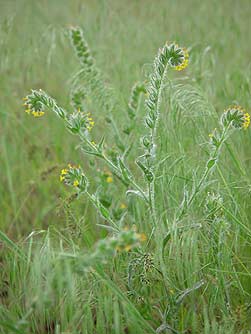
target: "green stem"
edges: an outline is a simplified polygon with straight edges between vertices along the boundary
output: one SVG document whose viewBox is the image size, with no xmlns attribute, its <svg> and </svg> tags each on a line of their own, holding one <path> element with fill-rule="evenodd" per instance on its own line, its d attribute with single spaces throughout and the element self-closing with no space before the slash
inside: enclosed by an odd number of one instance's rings
<svg viewBox="0 0 251 334">
<path fill-rule="evenodd" d="M 195 188 L 188 201 L 185 207 L 183 207 L 177 218 L 177 220 L 180 220 L 181 218 L 185 213 L 191 205 L 194 200 L 199 192 L 200 192 L 201 188 L 205 182 L 211 170 L 214 166 L 209 166 L 207 165 L 203 174 L 199 182 Z M 231 126 L 231 122 L 228 126 L 224 127 L 218 146 L 217 146 L 212 155 L 211 155 L 209 160 L 216 160 L 218 157 L 223 144 L 225 142 L 227 135 L 228 132 Z"/>
<path fill-rule="evenodd" d="M 102 211 L 101 213 L 100 211 L 101 216 L 111 224 L 116 231 L 119 231 L 119 229 L 117 225 L 112 219 L 113 218 L 106 216 L 108 217 L 103 217 Z M 96 208 L 99 212 L 100 210 L 100 209 L 92 195 L 87 191 L 85 192 L 90 200 Z"/>
<path fill-rule="evenodd" d="M 154 176 L 152 181 L 148 183 L 149 201 L 150 210 L 152 215 L 154 227 L 157 223 L 156 205 L 155 200 L 155 168 L 156 152 L 153 152 L 153 156 L 149 151 L 151 162 L 150 160 L 150 165 L 152 169 L 152 172 Z M 164 82 L 165 80 L 168 67 L 168 64 L 165 68 L 161 81 L 160 87 L 158 93 L 156 108 L 156 112 L 157 116 L 153 129 L 151 129 L 151 133 L 150 138 L 151 139 L 150 150 L 156 150 L 156 137 L 158 126 L 158 122 L 160 110 L 161 102 L 161 97 L 164 86 Z"/>
<path fill-rule="evenodd" d="M 127 186 L 128 186 L 128 182 L 124 181 L 123 175 L 121 173 L 118 167 L 105 155 L 101 152 L 99 152 L 99 157 L 105 161 L 107 165 L 111 168 L 116 176 Z M 144 192 L 140 186 L 132 179 L 129 180 L 130 184 L 138 191 L 139 191 L 142 196 L 146 202 L 149 202 L 149 200 L 146 196 Z M 97 150 L 97 146 L 92 143 L 85 137 L 81 135 L 80 136 L 81 140 L 85 142 L 93 150 Z"/>
</svg>

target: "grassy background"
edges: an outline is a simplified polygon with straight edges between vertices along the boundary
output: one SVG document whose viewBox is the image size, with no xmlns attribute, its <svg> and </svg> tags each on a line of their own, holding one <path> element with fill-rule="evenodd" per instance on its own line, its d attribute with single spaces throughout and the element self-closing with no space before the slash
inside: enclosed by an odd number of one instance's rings
<svg viewBox="0 0 251 334">
<path fill-rule="evenodd" d="M 111 84 L 122 107 L 114 116 L 121 128 L 127 123 L 123 107 L 127 103 L 131 86 L 138 80 L 145 80 L 157 50 L 166 40 L 175 41 L 190 48 L 191 59 L 189 69 L 184 73 L 171 75 L 173 81 L 186 84 L 187 93 L 184 97 L 177 91 L 172 100 L 166 92 L 160 126 L 160 159 L 168 157 L 167 162 L 161 169 L 158 189 L 159 211 L 166 223 L 182 197 L 184 184 L 189 184 L 193 170 L 207 159 L 207 148 L 204 144 L 210 131 L 217 126 L 218 118 L 225 107 L 236 102 L 249 109 L 250 104 L 251 82 L 250 46 L 248 42 L 251 7 L 248 0 L 202 1 L 195 0 L 179 1 L 100 1 L 57 0 L 49 1 L 0 1 L 1 8 L 0 21 L 0 161 L 1 165 L 0 182 L 1 207 L 0 214 L 0 227 L 14 240 L 19 240 L 33 231 L 55 227 L 62 237 L 68 225 L 69 212 L 61 214 L 57 207 L 62 207 L 62 199 L 69 195 L 68 190 L 59 184 L 58 177 L 61 168 L 70 161 L 81 164 L 85 170 L 89 169 L 87 161 L 75 148 L 77 140 L 65 131 L 64 125 L 51 113 L 37 121 L 23 113 L 22 98 L 32 88 L 41 88 L 57 99 L 61 105 L 69 106 L 70 77 L 78 68 L 78 63 L 64 34 L 64 28 L 70 25 L 80 25 L 84 29 L 86 38 L 94 54 L 98 64 Z M 215 174 L 215 181 L 212 188 L 220 191 L 237 220 L 249 228 L 250 216 L 250 131 L 237 133 L 225 146 L 219 169 Z M 196 279 L 188 280 L 200 267 L 198 258 L 202 241 L 198 232 L 173 241 L 169 256 L 170 262 L 166 274 L 181 290 L 194 283 Z M 248 258 L 250 251 L 249 242 L 245 233 L 234 220 L 230 219 L 231 230 L 239 236 L 230 240 L 226 256 L 230 258 L 234 249 L 240 262 L 240 267 L 247 275 L 236 276 L 235 283 L 242 295 L 235 306 L 243 305 L 250 293 L 250 265 Z M 88 203 L 74 204 L 73 208 L 76 212 L 75 222 L 82 232 L 81 238 L 74 237 L 78 247 L 91 246 L 101 233 L 95 226 L 97 219 Z M 202 329 L 207 333 L 222 333 L 226 330 L 236 332 L 236 315 L 228 314 L 223 295 L 202 300 L 200 309 L 205 318 L 217 319 L 211 315 L 211 306 L 216 302 L 224 310 L 223 325 Z M 98 282 L 94 289 L 98 296 L 96 301 L 102 311 L 105 302 L 111 314 L 103 316 L 116 325 L 110 331 L 120 334 L 123 326 L 117 319 L 119 312 L 111 310 L 119 303 L 119 296 L 114 292 L 115 297 L 109 297 L 109 285 L 99 287 Z M 195 307 L 179 315 L 180 322 L 179 331 L 191 326 L 191 333 L 195 333 L 196 324 Z M 140 204 L 137 208 L 138 219 L 136 223 L 140 228 L 149 233 L 150 229 L 144 209 Z M 77 293 L 74 286 L 68 312 L 69 321 L 61 324 L 65 331 L 69 323 L 75 324 L 73 316 Z M 202 205 L 199 199 L 194 206 L 190 216 L 194 222 L 202 222 Z M 92 110 L 97 125 L 96 136 L 101 131 L 110 131 L 101 125 L 104 115 L 98 110 Z M 124 318 L 134 324 L 138 319 L 131 309 L 123 306 Z M 175 253 L 180 247 L 190 251 L 191 257 Z M 106 333 L 100 315 L 97 333 Z M 20 305 L 20 310 L 12 311 L 16 320 L 25 312 Z M 88 289 L 85 285 L 87 302 L 87 315 L 91 310 Z M 42 333 L 45 327 L 38 325 L 31 333 Z M 122 273 L 126 266 L 122 259 L 118 265 Z M 20 290 L 15 285 L 12 304 Z M 115 185 L 111 185 L 111 193 L 119 193 Z M 20 263 L 21 269 L 16 282 L 22 281 L 22 267 Z M 5 272 L 11 273 L 11 261 L 10 267 L 6 266 Z M 120 197 L 116 202 L 124 202 L 126 197 Z M 245 327 L 248 321 L 243 320 L 240 328 Z M 158 315 L 147 311 L 155 318 L 157 324 Z M 179 267 L 175 263 L 174 258 L 179 259 Z M 118 279 L 118 285 L 123 289 L 122 282 Z M 37 278 L 40 269 L 34 269 Z M 136 143 L 133 151 L 139 152 Z M 34 260 L 38 267 L 39 257 Z M 88 174 L 95 179 L 90 169 Z M 47 252 L 53 252 L 48 245 Z M 86 333 L 91 333 L 93 329 L 88 329 Z M 135 141 L 140 137 L 136 134 Z M 36 286 L 32 280 L 31 286 Z"/>
</svg>

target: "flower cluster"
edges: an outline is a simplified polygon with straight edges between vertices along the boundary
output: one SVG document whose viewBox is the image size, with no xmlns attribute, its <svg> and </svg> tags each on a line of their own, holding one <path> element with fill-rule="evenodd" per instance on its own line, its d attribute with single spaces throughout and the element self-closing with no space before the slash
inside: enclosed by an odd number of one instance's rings
<svg viewBox="0 0 251 334">
<path fill-rule="evenodd" d="M 61 172 L 60 177 L 60 181 L 65 183 L 67 185 L 72 186 L 76 188 L 81 191 L 86 191 L 88 185 L 88 181 L 82 170 L 80 166 L 74 166 L 70 164 L 68 164 L 68 168 L 62 169 Z"/>
<path fill-rule="evenodd" d="M 51 110 L 56 113 L 58 117 L 65 119 L 66 113 L 64 109 L 58 106 L 56 101 L 46 93 L 40 89 L 38 90 L 32 90 L 31 93 L 24 98 L 22 99 L 25 101 L 24 105 L 26 108 L 25 112 L 32 115 L 35 117 L 40 117 L 44 115 L 44 109 L 47 108 Z"/>
<path fill-rule="evenodd" d="M 167 43 L 164 47 L 163 49 L 165 57 L 169 60 L 168 61 L 169 65 L 175 69 L 175 70 L 180 71 L 184 69 L 188 66 L 189 56 L 187 49 L 181 47 L 175 43 Z"/>
<path fill-rule="evenodd" d="M 235 105 L 227 108 L 222 116 L 221 121 L 224 127 L 225 126 L 231 125 L 234 128 L 240 129 L 242 128 L 246 129 L 249 127 L 250 123 L 250 116 L 245 110 L 245 109 L 240 106 L 236 105 Z"/>
<path fill-rule="evenodd" d="M 82 64 L 86 65 L 91 66 L 93 65 L 94 61 L 92 57 L 87 43 L 84 38 L 81 28 L 77 27 L 70 27 L 69 32 L 70 39 L 73 45 L 78 57 Z"/>
<path fill-rule="evenodd" d="M 153 67 L 153 72 L 150 76 L 150 82 L 147 91 L 146 107 L 148 115 L 145 120 L 148 127 L 152 129 L 155 127 L 159 116 L 159 107 L 161 99 L 161 93 L 167 67 L 169 66 L 177 70 L 180 70 L 184 68 L 188 65 L 188 53 L 185 48 L 180 48 L 177 44 L 173 43 L 170 44 L 166 43 L 163 48 L 160 48 L 158 54 L 155 59 Z"/>
<path fill-rule="evenodd" d="M 108 183 L 112 183 L 113 181 L 112 173 L 108 170 L 105 170 L 104 173 L 105 181 Z"/>
<path fill-rule="evenodd" d="M 179 65 L 175 66 L 175 70 L 180 71 L 184 69 L 188 66 L 189 59 L 189 55 L 187 49 L 185 48 L 181 49 L 183 50 L 183 56 L 181 58 L 181 63 Z"/>
<path fill-rule="evenodd" d="M 74 112 L 71 114 L 67 116 L 67 127 L 71 132 L 76 134 L 76 133 L 88 131 L 90 132 L 92 129 L 95 123 L 92 118 L 90 113 L 82 112 L 79 110 Z"/>
<path fill-rule="evenodd" d="M 33 115 L 35 117 L 40 117 L 44 115 L 44 110 L 43 112 L 44 107 L 42 103 L 38 100 L 31 100 L 29 97 L 31 96 L 29 95 L 22 99 L 26 102 L 24 102 L 25 110 L 26 113 L 29 114 Z"/>
</svg>

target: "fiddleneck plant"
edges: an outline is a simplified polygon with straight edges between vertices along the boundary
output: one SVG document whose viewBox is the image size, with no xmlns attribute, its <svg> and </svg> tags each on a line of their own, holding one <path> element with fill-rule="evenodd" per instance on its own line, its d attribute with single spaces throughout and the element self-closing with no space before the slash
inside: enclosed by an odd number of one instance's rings
<svg viewBox="0 0 251 334">
<path fill-rule="evenodd" d="M 162 93 L 167 73 L 169 67 L 179 71 L 187 67 L 188 63 L 188 51 L 184 48 L 179 47 L 177 44 L 173 43 L 170 44 L 166 43 L 163 48 L 160 48 L 153 65 L 153 71 L 149 78 L 149 83 L 147 89 L 147 98 L 145 103 L 146 109 L 146 113 L 145 124 L 149 131 L 149 133 L 142 138 L 142 142 L 145 151 L 143 155 L 138 158 L 136 162 L 143 172 L 148 184 L 148 195 L 150 210 L 153 218 L 154 226 L 157 221 L 155 199 L 155 178 L 156 156 L 156 147 L 157 149 L 156 137 L 160 112 Z"/>
<path fill-rule="evenodd" d="M 114 121 L 112 113 L 116 105 L 113 99 L 110 88 L 106 85 L 84 38 L 82 30 L 78 28 L 70 28 L 68 33 L 71 43 L 80 62 L 81 69 L 73 78 L 71 93 L 71 104 L 74 110 L 68 111 L 58 105 L 57 101 L 41 90 L 34 90 L 24 98 L 27 113 L 37 117 L 44 116 L 46 108 L 52 111 L 65 122 L 66 127 L 71 133 L 79 136 L 81 149 L 84 153 L 98 158 L 104 161 L 115 177 L 119 179 L 125 186 L 127 195 L 134 195 L 143 199 L 151 214 L 153 227 L 158 223 L 158 214 L 156 210 L 156 167 L 158 162 L 157 155 L 157 138 L 162 96 L 168 69 L 180 71 L 187 67 L 189 58 L 187 50 L 174 43 L 166 43 L 159 51 L 154 61 L 152 70 L 147 83 L 136 83 L 133 87 L 127 108 L 128 120 L 128 127 L 120 130 Z M 225 111 L 220 121 L 220 130 L 214 130 L 210 137 L 210 157 L 206 164 L 205 169 L 199 181 L 194 180 L 191 193 L 185 192 L 183 201 L 179 207 L 176 218 L 181 219 L 205 185 L 208 177 L 216 165 L 223 145 L 231 132 L 237 129 L 248 128 L 250 121 L 250 116 L 239 106 L 232 106 Z M 98 193 L 90 194 L 88 188 L 89 181 L 80 167 L 71 166 L 62 170 L 60 179 L 65 183 L 74 187 L 81 195 L 86 194 L 104 219 L 110 223 L 110 229 L 114 231 L 122 230 L 120 224 L 113 219 L 108 209 L 102 205 Z M 112 127 L 118 151 L 112 158 L 105 148 L 105 139 L 103 135 L 98 141 L 93 137 L 92 130 L 94 123 L 92 116 L 86 109 L 85 98 L 91 96 L 104 112 L 107 121 Z M 136 163 L 143 173 L 146 184 L 146 188 L 137 180 L 128 166 L 128 156 L 132 146 L 133 136 L 133 131 L 138 123 L 138 111 L 142 94 L 145 98 L 145 128 L 146 134 L 140 139 L 144 152 L 136 159 Z M 121 139 L 123 134 L 127 136 L 126 140 Z"/>
<path fill-rule="evenodd" d="M 112 130 L 117 147 L 123 152 L 125 148 L 120 135 L 120 132 L 115 121 L 114 122 L 113 114 L 116 104 L 116 100 L 110 87 L 106 83 L 98 67 L 97 66 L 89 48 L 88 44 L 84 37 L 83 31 L 78 27 L 71 27 L 68 31 L 68 35 L 76 55 L 80 63 L 81 68 L 74 76 L 72 82 L 72 90 L 71 94 L 72 98 L 80 97 L 79 101 L 84 108 L 85 99 L 85 95 L 92 98 L 104 112 L 106 122 L 112 126 Z"/>
<path fill-rule="evenodd" d="M 127 188 L 127 194 L 139 196 L 144 200 L 152 215 L 154 224 L 156 224 L 155 195 L 154 184 L 155 180 L 156 148 L 156 137 L 161 101 L 161 96 L 168 67 L 173 68 L 179 71 L 185 68 L 188 63 L 188 52 L 174 43 L 168 44 L 161 48 L 154 62 L 153 70 L 146 89 L 145 83 L 137 83 L 133 86 L 127 110 L 129 120 L 127 128 L 120 131 L 116 125 L 112 115 L 115 104 L 112 100 L 112 95 L 103 80 L 100 72 L 97 68 L 81 29 L 77 27 L 69 29 L 68 35 L 81 65 L 80 71 L 74 76 L 71 94 L 71 104 L 74 108 L 74 112 L 69 112 L 59 106 L 55 100 L 42 90 L 34 90 L 24 98 L 27 113 L 37 117 L 43 116 L 46 108 L 51 110 L 64 121 L 67 129 L 72 133 L 78 135 L 81 141 L 81 150 L 87 154 L 98 157 L 104 161 L 112 172 Z M 137 182 L 133 174 L 129 169 L 125 161 L 130 151 L 133 132 L 135 127 L 140 100 L 142 94 L 147 96 L 145 103 L 146 109 L 146 116 L 145 120 L 146 128 L 149 129 L 149 134 L 144 136 L 141 140 L 145 151 L 143 155 L 138 158 L 136 162 L 143 172 L 148 186 L 147 191 Z M 101 107 L 105 112 L 107 122 L 111 124 L 115 134 L 115 141 L 120 151 L 116 156 L 116 161 L 108 156 L 104 147 L 105 140 L 102 136 L 97 144 L 93 139 L 91 131 L 94 125 L 92 117 L 85 107 L 85 99 L 88 94 L 95 97 Z M 87 190 L 88 181 L 80 169 L 72 166 L 67 169 L 63 169 L 60 179 L 77 188 L 80 193 L 86 193 L 100 213 L 110 224 L 113 229 L 118 230 L 117 224 L 112 219 L 108 211 L 100 202 L 97 194 L 90 194 Z M 122 142 L 120 132 L 124 132 L 128 137 L 123 143 L 127 144 L 126 148 Z M 73 175 L 77 176 L 75 180 L 70 181 Z M 83 182 L 85 190 L 81 189 Z"/>
</svg>

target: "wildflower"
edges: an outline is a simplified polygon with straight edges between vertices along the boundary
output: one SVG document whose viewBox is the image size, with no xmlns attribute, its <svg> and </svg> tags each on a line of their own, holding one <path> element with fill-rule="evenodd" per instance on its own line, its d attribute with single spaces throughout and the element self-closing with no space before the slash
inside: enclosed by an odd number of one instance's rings
<svg viewBox="0 0 251 334">
<path fill-rule="evenodd" d="M 40 117 L 44 115 L 44 112 L 42 111 L 32 111 L 31 114 L 35 117 Z"/>
<path fill-rule="evenodd" d="M 125 203 L 121 203 L 120 205 L 120 209 L 126 209 L 127 207 Z"/>
<path fill-rule="evenodd" d="M 62 175 L 66 175 L 68 173 L 68 169 L 62 169 L 61 174 Z M 68 166 L 71 167 L 70 163 Z"/>
<path fill-rule="evenodd" d="M 23 100 L 26 102 L 23 104 L 26 109 L 25 110 L 26 113 L 29 114 L 33 115 L 35 117 L 40 117 L 44 115 L 44 110 L 43 112 L 44 107 L 43 107 L 42 103 L 34 99 L 33 95 L 32 94 L 23 98 Z"/>
<path fill-rule="evenodd" d="M 67 185 L 72 186 L 79 189 L 81 191 L 86 191 L 88 185 L 88 181 L 82 170 L 80 166 L 74 166 L 70 164 L 68 164 L 68 168 L 65 168 L 61 170 L 60 179 L 60 181 L 65 183 Z"/>
<path fill-rule="evenodd" d="M 175 66 L 175 70 L 180 71 L 184 69 L 188 66 L 189 59 L 189 55 L 187 49 L 185 48 L 181 49 L 183 50 L 183 57 L 182 61 L 179 65 Z"/>
<path fill-rule="evenodd" d="M 87 128 L 88 132 L 89 130 L 90 132 L 93 127 L 95 123 L 90 115 L 90 113 L 87 114 L 87 119 L 88 123 Z"/>
<path fill-rule="evenodd" d="M 78 180 L 74 180 L 73 185 L 74 187 L 78 187 L 79 185 L 79 181 Z"/>
<path fill-rule="evenodd" d="M 92 56 L 88 45 L 85 39 L 84 38 L 82 30 L 78 27 L 70 27 L 69 32 L 69 36 L 76 53 L 79 59 L 83 66 L 84 65 L 90 67 L 94 64 L 94 60 Z"/>
<path fill-rule="evenodd" d="M 227 108 L 222 116 L 221 121 L 224 127 L 225 126 L 232 125 L 233 128 L 242 129 L 240 128 L 246 129 L 249 127 L 250 123 L 250 116 L 245 110 L 245 109 L 240 106 L 236 105 L 235 105 Z"/>
<path fill-rule="evenodd" d="M 243 128 L 246 129 L 249 127 L 250 123 L 250 115 L 247 113 L 244 114 L 244 119 Z"/>
<path fill-rule="evenodd" d="M 82 112 L 79 108 L 78 110 L 68 116 L 67 121 L 67 127 L 71 132 L 76 133 L 88 131 L 89 132 L 91 131 L 95 123 L 92 118 L 90 113 Z"/>
<path fill-rule="evenodd" d="M 108 183 L 112 183 L 113 181 L 113 180 L 112 176 L 108 176 L 106 179 L 107 184 Z"/>
<path fill-rule="evenodd" d="M 175 70 L 180 71 L 184 69 L 188 66 L 189 56 L 187 49 L 181 47 L 175 43 L 167 43 L 164 47 L 162 51 L 163 53 L 164 51 L 164 56 L 166 56 L 168 60 L 169 65 L 175 69 Z"/>
</svg>

